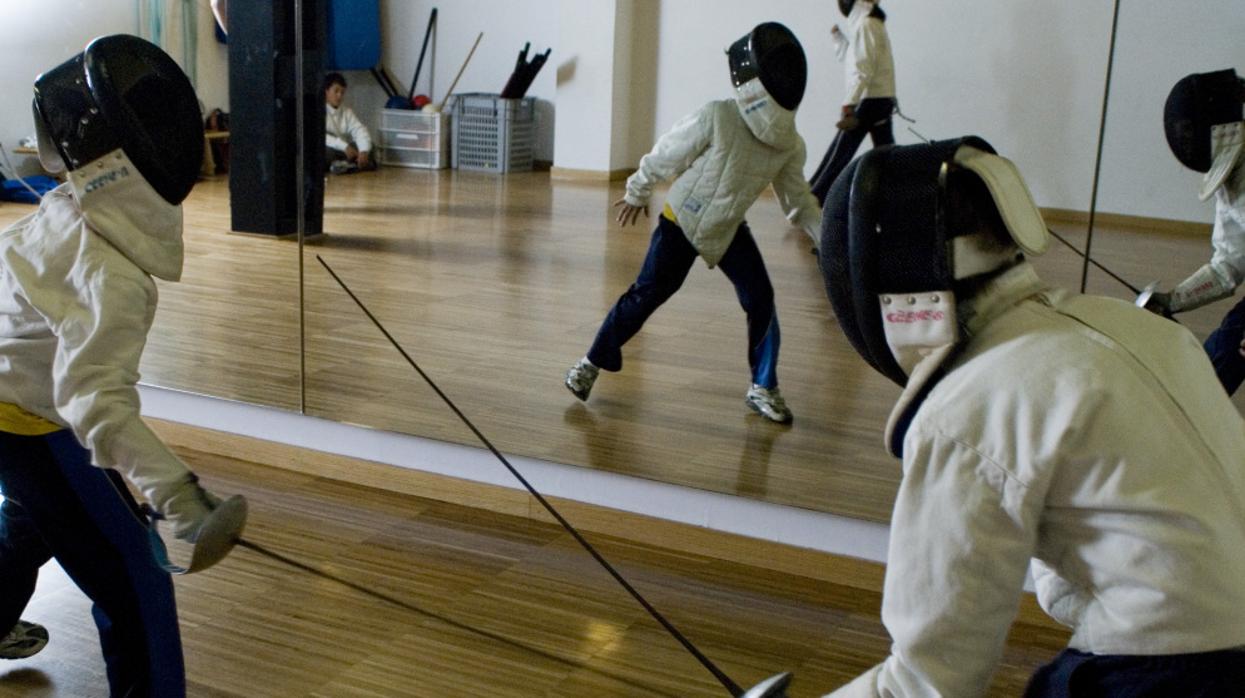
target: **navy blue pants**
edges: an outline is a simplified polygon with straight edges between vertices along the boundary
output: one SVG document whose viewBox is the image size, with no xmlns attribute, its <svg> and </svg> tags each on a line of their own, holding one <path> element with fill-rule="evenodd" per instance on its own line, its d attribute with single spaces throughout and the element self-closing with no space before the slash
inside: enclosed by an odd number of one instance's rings
<svg viewBox="0 0 1245 698">
<path fill-rule="evenodd" d="M 866 135 L 870 136 L 874 147 L 893 144 L 894 140 L 891 116 L 894 110 L 894 98 L 869 98 L 861 101 L 854 111 L 859 125 L 849 130 L 839 130 L 810 181 L 810 188 L 822 206 L 835 180 L 851 161 Z"/>
<path fill-rule="evenodd" d="M 1245 694 L 1245 650 L 1226 650 L 1202 653 L 1151 656 L 1131 655 L 1096 655 L 1068 649 L 1061 652 L 1051 663 L 1037 669 L 1026 690 L 1024 698 L 1214 698 L 1235 698 Z"/>
<path fill-rule="evenodd" d="M 63 430 L 44 436 L 20 436 L 0 432 L 0 490 L 6 499 L 0 509 L 0 626 L 6 633 L 19 618 L 33 592 L 39 567 L 53 556 L 92 602 L 112 696 L 183 696 L 185 692 L 184 666 L 172 583 L 169 574 L 156 565 L 145 521 L 117 473 L 91 466 L 89 452 L 82 448 L 69 430 Z"/>
<path fill-rule="evenodd" d="M 1240 354 L 1240 344 L 1245 334 L 1245 300 L 1242 300 L 1227 313 L 1218 328 L 1210 334 L 1205 342 L 1204 347 L 1212 362 L 1217 376 L 1229 395 L 1233 395 L 1245 379 L 1245 359 Z"/>
<path fill-rule="evenodd" d="M 649 249 L 638 278 L 618 300 L 605 319 L 586 357 L 595 365 L 607 371 L 619 371 L 622 366 L 622 346 L 640 330 L 646 320 L 681 287 L 698 255 L 680 227 L 664 216 L 659 216 L 659 222 L 653 233 Z M 730 245 L 718 265 L 735 287 L 737 297 L 747 316 L 749 344 L 748 358 L 753 382 L 769 389 L 777 386 L 777 365 L 780 337 L 772 285 L 759 250 L 746 223 L 740 224 Z"/>
</svg>

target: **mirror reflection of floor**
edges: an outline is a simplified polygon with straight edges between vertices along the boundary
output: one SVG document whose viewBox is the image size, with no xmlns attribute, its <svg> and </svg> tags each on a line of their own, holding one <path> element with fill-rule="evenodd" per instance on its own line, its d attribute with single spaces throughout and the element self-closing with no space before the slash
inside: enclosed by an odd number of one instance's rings
<svg viewBox="0 0 1245 698">
<path fill-rule="evenodd" d="M 808 240 L 786 224 L 772 198 L 763 198 L 748 216 L 775 286 L 783 336 L 779 382 L 797 418 L 789 429 L 764 422 L 742 405 L 747 377 L 743 315 L 724 276 L 697 263 L 684 286 L 626 348 L 624 372 L 602 376 L 588 403 L 580 404 L 560 385 L 565 368 L 585 351 L 607 309 L 634 277 L 646 250 L 653 221 L 620 231 L 610 216 L 622 186 L 551 181 L 547 173 L 493 174 L 389 169 L 328 180 L 324 239 L 306 246 L 307 407 L 316 416 L 473 445 L 475 440 L 314 261 L 320 254 L 338 271 L 410 353 L 503 452 L 590 467 L 880 522 L 887 520 L 898 476 L 897 463 L 882 452 L 880 434 L 898 389 L 868 369 L 846 343 L 830 313 Z M 181 284 L 161 283 L 160 309 L 142 366 L 145 382 L 291 409 L 298 408 L 297 244 L 228 233 L 228 182 L 218 179 L 199 183 L 186 205 L 186 272 Z M 1126 230 L 1098 224 L 1094 257 L 1138 287 L 1157 278 L 1169 286 L 1209 259 L 1209 237 Z M 1037 265 L 1050 281 L 1078 288 L 1082 262 L 1058 243 Z M 1231 305 L 1225 300 L 1181 318 L 1202 338 Z M 1129 299 L 1129 291 L 1091 267 L 1089 291 Z M 1074 244 L 1083 245 L 1083 225 L 1056 225 Z M 30 207 L 4 205 L 0 221 L 15 218 Z"/>
<path fill-rule="evenodd" d="M 240 548 L 206 572 L 175 579 L 190 696 L 233 697 L 343 696 L 670 697 L 719 698 L 726 691 L 556 525 L 312 477 L 185 449 L 180 453 L 213 491 L 246 494 L 251 506 L 246 538 L 289 558 L 397 600 L 401 607 Z M 590 533 L 603 554 L 707 656 L 736 682 L 750 684 L 782 669 L 796 672 L 793 696 L 820 696 L 886 657 L 890 642 L 878 618 L 880 597 L 876 590 L 768 570 Z M 26 617 L 49 627 L 51 643 L 32 659 L 0 662 L 0 697 L 104 698 L 107 688 L 88 601 L 53 563 L 45 567 Z M 1016 623 L 988 695 L 1018 696 L 1031 671 L 1060 650 L 1068 635 L 1044 626 Z M 755 543 L 760 560 L 767 543 Z"/>
</svg>

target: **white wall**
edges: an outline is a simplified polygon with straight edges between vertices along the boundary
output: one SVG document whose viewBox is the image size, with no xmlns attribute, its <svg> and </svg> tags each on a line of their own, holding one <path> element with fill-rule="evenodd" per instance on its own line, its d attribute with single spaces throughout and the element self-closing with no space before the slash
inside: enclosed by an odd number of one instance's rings
<svg viewBox="0 0 1245 698">
<path fill-rule="evenodd" d="M 536 156 L 569 168 L 607 170 L 632 166 L 664 129 L 705 101 L 731 94 L 722 50 L 757 22 L 774 19 L 788 24 L 802 40 L 810 62 L 810 85 L 797 122 L 809 146 L 810 173 L 830 140 L 843 91 L 842 67 L 832 57 L 828 28 L 842 18 L 830 0 L 459 0 L 382 0 L 383 61 L 404 90 L 413 74 L 431 7 L 439 6 L 437 38 L 425 61 L 418 91 L 442 99 L 479 31 L 485 36 L 455 91 L 499 92 L 513 68 L 518 49 L 531 40 L 533 52 L 553 46 L 553 54 L 528 93 L 539 99 L 542 122 Z M 913 128 L 931 139 L 978 133 L 1019 164 L 1041 206 L 1088 209 L 1107 54 L 1112 2 L 1004 0 L 967 4 L 948 0 L 885 0 L 903 111 L 919 121 Z M 1240 0 L 1206 0 L 1174 6 L 1165 0 L 1123 2 L 1099 200 L 1099 210 L 1187 220 L 1211 220 L 1212 208 L 1195 200 L 1197 175 L 1181 168 L 1167 150 L 1161 131 L 1161 104 L 1174 81 L 1187 73 L 1233 66 L 1245 72 L 1245 7 Z M 134 3 L 117 0 L 43 0 L 38 3 L 0 1 L 0 107 L 0 139 L 9 149 L 32 130 L 27 96 L 35 75 L 78 51 L 93 35 L 135 31 Z M 225 48 L 212 40 L 206 2 L 199 2 L 199 91 L 207 108 L 226 105 Z M 350 73 L 350 104 L 375 128 L 385 96 L 367 72 Z M 896 121 L 900 143 L 917 142 L 904 121 Z M 565 148 L 555 154 L 554 126 Z M 631 66 L 619 80 L 613 66 Z M 560 113 L 577 118 L 555 120 L 554 100 Z"/>
<path fill-rule="evenodd" d="M 927 138 L 947 138 L 972 133 L 983 136 L 1004 154 L 1017 161 L 1042 205 L 1087 209 L 1109 21 L 1109 3 L 1035 3 L 1028 0 L 1002 0 L 973 3 L 969 14 L 964 3 L 895 0 L 884 2 L 895 57 L 898 94 L 903 111 L 919 122 L 912 127 Z M 731 94 L 723 48 L 761 21 L 778 20 L 791 28 L 802 42 L 809 60 L 809 85 L 796 122 L 809 147 L 808 172 L 812 172 L 832 138 L 845 90 L 842 65 L 835 60 L 830 39 L 830 26 L 844 21 L 835 3 L 800 0 L 716 0 L 716 12 L 706 17 L 694 2 L 662 2 L 657 82 L 657 127 L 659 132 L 706 100 Z M 904 120 L 895 119 L 898 143 L 919 142 Z"/>
<path fill-rule="evenodd" d="M 1214 204 L 1198 202 L 1195 195 L 1202 176 L 1181 166 L 1170 153 L 1162 131 L 1163 104 L 1172 85 L 1187 74 L 1230 68 L 1245 76 L 1245 3 L 1240 0 L 1202 0 L 1196 2 L 1173 4 L 1156 0 L 1135 0 L 1122 4 L 1112 88 L 1099 197 L 1099 209 L 1111 211 L 1126 210 L 1137 215 L 1195 220 L 1212 220 Z"/>
<path fill-rule="evenodd" d="M 41 172 L 34 157 L 12 155 L 19 140 L 34 133 L 31 105 L 33 81 L 40 73 L 58 65 L 82 50 L 92 38 L 105 34 L 138 32 L 134 3 L 116 0 L 40 0 L 36 2 L 0 0 L 0 96 L 0 141 L 21 175 Z M 227 106 L 227 51 L 211 37 L 212 26 L 209 4 L 201 2 L 197 4 L 199 35 L 197 46 L 198 93 L 208 109 Z M 180 36 L 180 20 L 171 15 L 178 22 L 166 30 L 172 36 Z M 172 53 L 180 61 L 180 48 Z"/>
</svg>

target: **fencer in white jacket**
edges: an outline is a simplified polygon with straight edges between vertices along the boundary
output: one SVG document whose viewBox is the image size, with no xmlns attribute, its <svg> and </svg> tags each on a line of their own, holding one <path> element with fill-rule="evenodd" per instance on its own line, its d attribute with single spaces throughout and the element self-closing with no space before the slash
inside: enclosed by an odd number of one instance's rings
<svg viewBox="0 0 1245 698">
<path fill-rule="evenodd" d="M 197 178 L 203 146 L 202 119 L 192 87 L 176 63 L 157 47 L 137 37 L 116 35 L 95 39 L 82 53 L 36 79 L 34 107 L 40 159 L 50 171 L 66 172 L 67 182 L 44 196 L 37 211 L 0 232 L 0 490 L 0 633 L 15 623 L 34 590 L 39 567 L 53 556 L 93 602 L 112 695 L 185 695 L 185 677 L 170 571 L 196 571 L 215 564 L 233 548 L 246 520 L 246 501 L 238 496 L 223 502 L 203 489 L 194 474 L 142 421 L 137 387 L 140 358 L 156 311 L 157 289 L 154 279 L 179 280 L 183 261 L 181 204 Z M 168 521 L 174 535 L 194 545 L 188 569 L 171 564 L 149 525 L 148 516 Z M 138 489 L 151 507 L 141 509 L 117 473 Z"/>
<path fill-rule="evenodd" d="M 971 224 L 938 234 L 935 220 L 925 220 L 930 246 L 907 246 L 895 215 L 867 220 L 851 213 L 913 204 L 886 192 L 909 189 L 902 160 L 874 150 L 847 170 L 826 204 L 827 250 L 876 243 L 880 258 L 922 250 L 946 257 L 954 276 L 933 284 L 915 268 L 826 266 L 827 285 L 846 332 L 882 353 L 861 354 L 886 374 L 907 380 L 887 427 L 887 446 L 902 459 L 902 479 L 892 515 L 882 614 L 894 643 L 886 660 L 831 695 L 836 698 L 985 696 L 1021 597 L 1026 570 L 1034 564 L 1038 601 L 1048 614 L 1073 630 L 1069 648 L 1033 678 L 1026 696 L 1235 695 L 1245 678 L 1245 428 L 1195 338 L 1181 326 L 1122 301 L 1055 290 L 1043 283 L 999 224 L 988 194 L 964 197 L 985 215 L 957 215 L 952 197 L 946 220 Z M 1045 227 L 1023 188 L 999 183 L 1008 166 L 982 168 L 1000 208 L 1015 207 L 1001 218 L 1027 249 L 1044 249 Z M 877 176 L 887 183 L 869 204 L 852 201 L 852 175 L 863 160 L 856 184 Z M 939 162 L 933 158 L 923 177 L 937 179 Z M 1066 693 L 1072 672 L 1082 693 Z M 910 162 L 927 146 L 907 146 Z M 886 293 L 906 279 L 905 293 Z M 957 154 L 949 168 L 967 167 Z"/>
<path fill-rule="evenodd" d="M 855 155 L 865 136 L 869 135 L 874 147 L 894 143 L 892 116 L 897 106 L 894 62 L 888 33 L 885 27 L 887 16 L 874 0 L 840 0 L 840 7 L 846 16 L 846 32 L 840 31 L 837 25 L 832 29 L 832 38 L 836 45 L 836 54 L 844 63 L 845 94 L 841 107 L 841 119 L 835 123 L 835 136 L 810 180 L 810 185 L 819 202 L 823 202 L 834 181 Z"/>
<path fill-rule="evenodd" d="M 1231 296 L 1245 280 L 1245 121 L 1237 121 L 1215 125 L 1212 129 L 1210 153 L 1214 166 L 1204 177 L 1199 199 L 1206 200 L 1213 197 L 1215 201 L 1215 214 L 1211 238 L 1212 258 L 1168 292 L 1155 292 L 1149 299 L 1148 307 L 1167 314 L 1186 312 Z M 1211 359 L 1221 383 L 1231 396 L 1245 379 L 1245 302 L 1239 302 L 1223 318 L 1220 325 L 1204 342 L 1204 347 Z M 1240 99 L 1245 100 L 1245 86 L 1241 86 Z"/>
<path fill-rule="evenodd" d="M 139 362 L 156 309 L 157 290 L 153 277 L 176 282 L 182 273 L 182 211 L 159 198 L 137 175 L 88 191 L 93 183 L 81 180 L 76 188 L 88 205 L 81 206 L 72 183 L 63 184 L 45 196 L 38 211 L 0 233 L 0 400 L 72 430 L 100 467 L 115 468 L 134 484 L 158 511 L 170 511 L 190 476 L 190 470 L 142 421 L 137 387 Z M 173 516 L 178 532 L 197 523 L 192 511 L 185 517 Z"/>
<path fill-rule="evenodd" d="M 625 197 L 616 202 L 619 222 L 625 226 L 635 222 L 642 211 L 646 216 L 656 183 L 674 178 L 638 278 L 610 310 L 589 350 L 566 374 L 565 386 L 582 401 L 587 399 L 600 369 L 617 372 L 622 366 L 622 346 L 639 331 L 647 318 L 678 290 L 698 256 L 711 268 L 718 267 L 729 277 L 748 318 L 748 358 L 753 380 L 744 402 L 767 419 L 785 424 L 793 418 L 778 389 L 777 366 L 780 336 L 772 285 L 745 218 L 746 211 L 771 184 L 788 219 L 812 236 L 820 220 L 820 209 L 803 176 L 806 147 L 795 127 L 795 111 L 803 95 L 806 67 L 802 48 L 789 30 L 778 23 L 764 23 L 729 49 L 735 98 L 712 101 L 676 123 L 641 160 L 637 171 L 627 180 Z"/>
</svg>

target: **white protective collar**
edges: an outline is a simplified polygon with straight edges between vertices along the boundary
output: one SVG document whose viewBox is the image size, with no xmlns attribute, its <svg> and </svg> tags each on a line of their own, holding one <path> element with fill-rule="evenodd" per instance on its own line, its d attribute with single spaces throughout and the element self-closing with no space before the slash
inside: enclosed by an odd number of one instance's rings
<svg viewBox="0 0 1245 698">
<path fill-rule="evenodd" d="M 170 204 L 154 190 L 122 150 L 116 150 L 67 174 L 74 196 L 88 225 L 147 273 L 167 281 L 177 281 L 181 277 L 184 255 L 182 235 L 183 223 L 181 206 Z"/>
<path fill-rule="evenodd" d="M 1245 122 L 1234 122 L 1211 126 L 1211 141 L 1212 165 L 1203 178 L 1202 186 L 1199 193 L 1199 199 L 1206 202 L 1219 187 L 1223 185 L 1232 172 L 1242 160 L 1242 154 L 1245 150 Z"/>
<path fill-rule="evenodd" d="M 758 76 L 736 87 L 735 102 L 747 127 L 759 140 L 773 147 L 784 147 L 791 143 L 796 133 L 795 124 L 795 112 L 782 107 L 765 88 Z"/>
</svg>

